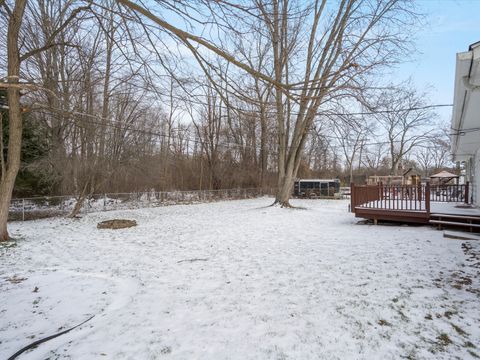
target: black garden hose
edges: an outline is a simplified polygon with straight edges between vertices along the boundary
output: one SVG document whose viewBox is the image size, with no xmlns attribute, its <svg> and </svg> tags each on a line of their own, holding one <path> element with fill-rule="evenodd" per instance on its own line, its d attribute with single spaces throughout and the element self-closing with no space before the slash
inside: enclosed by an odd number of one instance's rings
<svg viewBox="0 0 480 360">
<path fill-rule="evenodd" d="M 60 336 L 67 333 L 76 328 L 84 324 L 93 318 L 96 315 L 92 315 L 91 317 L 79 324 L 71 328 L 65 330 L 46 337 L 38 340 L 24 347 L 8 358 L 7 360 L 13 360 L 15 359 L 24 352 L 40 344 Z"/>
</svg>

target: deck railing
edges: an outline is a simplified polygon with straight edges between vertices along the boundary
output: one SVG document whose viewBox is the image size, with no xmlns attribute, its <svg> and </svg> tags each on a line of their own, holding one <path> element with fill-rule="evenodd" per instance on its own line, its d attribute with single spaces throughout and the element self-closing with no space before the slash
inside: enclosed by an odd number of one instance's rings
<svg viewBox="0 0 480 360">
<path fill-rule="evenodd" d="M 468 203 L 469 193 L 469 183 L 465 184 L 459 185 L 430 185 L 431 195 L 431 200 L 437 202 L 464 202 Z"/>
<path fill-rule="evenodd" d="M 352 183 L 351 186 L 350 197 L 351 195 L 351 211 L 354 212 L 355 207 L 365 204 L 377 203 L 380 198 L 381 200 L 381 194 L 382 192 L 380 184 L 378 185 L 356 185 Z"/>
<path fill-rule="evenodd" d="M 430 205 L 431 201 L 438 202 L 463 202 L 468 203 L 469 193 L 469 184 L 461 185 L 452 185 L 432 186 L 428 183 L 424 185 L 385 185 L 380 183 L 376 185 L 359 185 L 351 184 L 351 211 L 354 212 L 356 207 L 397 211 L 414 211 L 430 213 Z"/>
</svg>

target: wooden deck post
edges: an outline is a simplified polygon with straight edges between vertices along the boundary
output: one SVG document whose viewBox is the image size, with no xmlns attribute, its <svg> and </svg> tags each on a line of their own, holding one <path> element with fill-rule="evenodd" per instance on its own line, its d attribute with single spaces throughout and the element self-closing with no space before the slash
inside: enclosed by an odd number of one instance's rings
<svg viewBox="0 0 480 360">
<path fill-rule="evenodd" d="M 425 206 L 428 219 L 430 215 L 430 184 L 431 183 L 427 182 L 425 188 Z"/>
<path fill-rule="evenodd" d="M 350 211 L 354 213 L 355 211 L 355 184 L 352 182 L 350 185 L 350 191 L 351 203 L 351 207 Z"/>
<path fill-rule="evenodd" d="M 467 181 L 465 187 L 465 195 L 464 193 L 465 198 L 464 200 L 465 204 L 468 204 L 469 202 L 469 184 L 471 183 Z"/>
</svg>

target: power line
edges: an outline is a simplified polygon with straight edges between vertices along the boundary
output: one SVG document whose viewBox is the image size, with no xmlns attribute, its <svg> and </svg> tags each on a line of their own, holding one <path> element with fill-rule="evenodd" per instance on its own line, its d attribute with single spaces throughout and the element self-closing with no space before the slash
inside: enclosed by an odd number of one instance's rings
<svg viewBox="0 0 480 360">
<path fill-rule="evenodd" d="M 191 143 L 205 147 L 207 146 L 205 141 L 199 140 L 198 137 L 192 138 L 190 133 L 190 129 L 184 129 L 178 128 L 170 129 L 168 134 L 156 131 L 134 128 L 135 123 L 122 123 L 118 121 L 102 118 L 101 116 L 89 114 L 77 111 L 67 111 L 60 109 L 41 107 L 47 110 L 51 110 L 70 115 L 77 115 L 84 116 L 95 119 L 104 120 L 100 121 L 81 119 L 81 122 L 87 123 L 100 126 L 106 126 L 114 129 L 139 133 L 160 138 L 167 138 L 173 135 L 171 133 L 185 133 L 185 140 Z M 215 147 L 221 147 L 229 150 L 233 148 L 239 150 L 250 149 L 255 150 L 259 147 L 246 144 L 242 144 L 222 141 L 212 145 Z M 390 141 L 381 141 L 379 142 L 363 142 L 362 147 L 380 145 L 387 145 L 391 143 Z M 410 108 L 415 110 L 420 109 L 425 109 L 437 107 L 443 107 L 452 106 L 452 104 L 434 104 L 421 107 Z M 339 141 L 339 137 L 337 136 L 325 134 L 321 134 L 320 137 L 326 139 L 331 139 Z M 331 144 L 329 141 L 326 146 L 332 149 L 340 149 L 344 147 L 337 144 Z M 365 113 L 348 113 L 355 115 L 372 114 L 371 112 Z M 86 128 L 77 122 L 75 125 Z M 478 129 L 467 129 L 471 131 L 475 131 Z M 293 147 L 289 145 L 286 149 L 290 149 Z M 403 110 L 397 110 L 394 112 L 401 111 Z M 345 113 L 340 115 L 345 116 Z"/>
<path fill-rule="evenodd" d="M 159 138 L 167 138 L 173 135 L 156 131 L 135 128 L 129 127 L 133 124 L 127 124 L 116 122 L 111 120 L 104 122 L 82 119 L 81 122 L 100 126 L 104 126 L 119 130 L 139 133 Z M 234 149 L 239 150 L 249 149 L 253 150 L 257 150 L 259 147 L 246 144 L 242 144 L 222 141 L 213 145 L 216 147 L 224 148 L 230 150 Z M 200 140 L 196 137 L 192 137 L 189 129 L 176 128 L 169 131 L 179 133 L 184 132 L 185 134 L 184 140 L 202 147 L 207 146 L 205 141 Z M 382 141 L 378 142 L 362 142 L 361 147 L 380 145 L 389 145 L 390 141 Z M 332 149 L 343 149 L 344 147 L 338 144 L 333 144 L 327 141 L 326 147 Z M 339 140 L 338 136 L 323 134 L 321 134 L 320 138 Z M 97 118 L 95 115 L 83 114 L 92 117 Z M 82 124 L 76 123 L 76 125 L 85 128 Z M 286 149 L 290 149 L 293 147 L 289 145 Z M 278 155 L 278 151 L 274 153 Z M 82 114 L 75 112 L 73 113 Z"/>
<path fill-rule="evenodd" d="M 381 114 L 386 114 L 399 112 L 414 111 L 446 107 L 453 107 L 453 104 L 431 104 L 429 105 L 391 110 L 374 110 L 358 112 L 338 112 L 327 110 L 316 112 L 313 116 L 338 116 L 342 117 L 349 116 L 361 116 Z M 265 112 L 270 115 L 275 115 L 277 112 L 275 108 L 277 102 L 267 101 L 263 102 L 255 99 L 244 100 L 244 102 L 253 106 L 267 106 L 266 110 L 246 109 L 236 106 L 231 102 L 227 105 L 223 104 L 222 96 L 219 99 L 220 104 L 214 104 L 218 108 L 232 111 L 247 114 L 259 114 Z M 167 97 L 182 102 L 203 106 L 208 106 L 212 104 L 197 99 L 203 97 L 211 97 L 206 94 L 192 94 L 187 97 L 171 94 L 163 94 L 156 92 L 161 97 Z M 142 86 L 136 86 L 136 88 L 148 91 L 148 87 Z M 299 111 L 290 111 L 289 115 L 299 115 Z"/>
<path fill-rule="evenodd" d="M 328 115 L 349 116 L 371 115 L 380 114 L 384 114 L 401 112 L 412 111 L 423 110 L 433 108 L 447 107 L 451 107 L 454 105 L 452 104 L 432 104 L 434 105 L 429 105 L 417 107 L 405 108 L 406 109 L 387 110 L 371 111 L 367 112 L 347 113 L 328 113 Z"/>
<path fill-rule="evenodd" d="M 478 126 L 477 128 L 459 129 L 452 129 L 454 132 L 449 135 L 459 136 L 463 136 L 467 134 L 468 133 L 480 131 L 480 129 Z"/>
</svg>

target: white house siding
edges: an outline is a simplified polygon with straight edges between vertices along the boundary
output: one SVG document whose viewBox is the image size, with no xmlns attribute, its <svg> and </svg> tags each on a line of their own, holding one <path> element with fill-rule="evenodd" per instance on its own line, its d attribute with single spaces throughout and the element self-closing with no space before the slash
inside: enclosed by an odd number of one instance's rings
<svg viewBox="0 0 480 360">
<path fill-rule="evenodd" d="M 464 163 L 466 171 L 466 181 L 469 181 L 471 186 L 471 197 L 475 205 L 480 206 L 480 41 L 469 47 L 468 52 L 457 53 L 456 62 L 454 99 L 452 119 L 452 154 L 455 161 Z"/>
<path fill-rule="evenodd" d="M 478 193 L 480 189 L 480 147 L 476 152 L 474 157 L 471 162 L 472 166 L 472 176 L 470 180 L 471 181 L 472 189 L 473 200 L 475 204 L 480 205 L 479 193 Z"/>
</svg>

